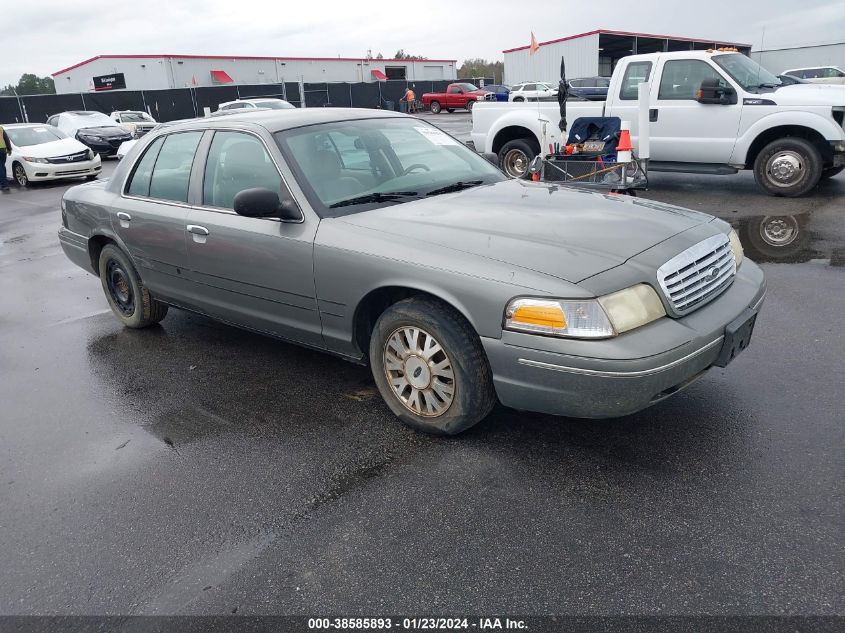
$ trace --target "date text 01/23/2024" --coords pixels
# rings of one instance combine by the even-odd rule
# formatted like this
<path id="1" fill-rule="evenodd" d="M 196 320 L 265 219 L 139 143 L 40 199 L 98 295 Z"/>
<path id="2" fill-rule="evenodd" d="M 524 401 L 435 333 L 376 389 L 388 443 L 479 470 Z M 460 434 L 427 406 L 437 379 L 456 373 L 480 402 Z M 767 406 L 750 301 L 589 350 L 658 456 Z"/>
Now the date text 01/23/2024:
<path id="1" fill-rule="evenodd" d="M 454 618 L 438 617 L 409 617 L 402 618 L 380 617 L 366 618 L 359 617 L 355 618 L 308 618 L 308 629 L 315 630 L 387 630 L 395 628 L 402 630 L 438 630 L 461 629 L 494 630 L 504 629 L 515 630 L 526 629 L 527 625 L 524 620 L 517 619 L 490 617 L 481 617 L 474 619 L 458 617 Z"/>

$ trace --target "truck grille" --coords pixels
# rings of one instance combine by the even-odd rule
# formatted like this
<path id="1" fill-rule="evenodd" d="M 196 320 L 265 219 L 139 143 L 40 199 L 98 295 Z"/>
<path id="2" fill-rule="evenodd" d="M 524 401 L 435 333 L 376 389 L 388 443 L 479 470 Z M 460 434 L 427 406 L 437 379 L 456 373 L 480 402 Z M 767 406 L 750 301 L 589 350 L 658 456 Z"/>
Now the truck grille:
<path id="1" fill-rule="evenodd" d="M 674 313 L 679 316 L 689 313 L 713 299 L 730 286 L 736 274 L 736 261 L 727 235 L 721 234 L 701 241 L 665 263 L 657 270 L 657 279 Z"/>

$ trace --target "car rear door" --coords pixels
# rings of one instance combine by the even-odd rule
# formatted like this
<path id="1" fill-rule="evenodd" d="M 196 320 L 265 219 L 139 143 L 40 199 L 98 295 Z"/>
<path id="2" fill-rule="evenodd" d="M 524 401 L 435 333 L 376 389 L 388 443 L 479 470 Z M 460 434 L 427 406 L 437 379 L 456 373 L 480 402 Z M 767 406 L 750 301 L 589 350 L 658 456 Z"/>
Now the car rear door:
<path id="1" fill-rule="evenodd" d="M 305 344 L 322 347 L 322 337 L 313 279 L 313 244 L 319 220 L 311 217 L 292 222 L 271 218 L 246 217 L 236 214 L 232 208 L 236 193 L 251 188 L 268 188 L 286 196 L 288 189 L 278 167 L 282 159 L 273 145 L 257 133 L 241 130 L 217 130 L 207 132 L 201 153 L 206 155 L 202 172 L 197 174 L 192 193 L 193 205 L 182 227 L 187 243 L 187 256 L 192 286 L 190 301 L 193 307 L 221 319 Z"/>
<path id="2" fill-rule="evenodd" d="M 186 259 L 185 222 L 188 214 L 188 196 L 190 177 L 197 148 L 203 131 L 186 131 L 159 136 L 146 148 L 133 167 L 114 206 L 111 220 L 113 228 L 127 248 L 145 284 L 155 293 L 169 299 L 177 299 L 190 287 L 185 275 Z"/>

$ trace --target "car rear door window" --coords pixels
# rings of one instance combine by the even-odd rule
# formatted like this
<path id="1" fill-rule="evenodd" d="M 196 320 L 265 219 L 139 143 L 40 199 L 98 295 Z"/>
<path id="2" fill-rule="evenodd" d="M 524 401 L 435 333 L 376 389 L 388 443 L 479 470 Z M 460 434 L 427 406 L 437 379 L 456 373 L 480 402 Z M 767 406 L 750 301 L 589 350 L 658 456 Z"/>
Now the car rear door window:
<path id="1" fill-rule="evenodd" d="M 623 75 L 622 84 L 620 91 L 620 100 L 634 100 L 638 99 L 639 84 L 648 80 L 652 66 L 652 62 L 633 62 L 628 64 Z"/>
<path id="2" fill-rule="evenodd" d="M 166 136 L 154 166 L 150 182 L 149 197 L 163 200 L 186 203 L 188 198 L 188 188 L 194 156 L 202 134 L 202 131 L 175 133 Z"/>
<path id="3" fill-rule="evenodd" d="M 156 159 L 163 143 L 163 137 L 159 137 L 145 151 L 143 155 L 136 165 L 127 188 L 127 194 L 136 196 L 149 197 L 150 182 Z"/>
<path id="4" fill-rule="evenodd" d="M 224 131 L 217 131 L 214 135 L 208 154 L 203 184 L 203 205 L 233 210 L 235 196 L 244 189 L 265 188 L 277 192 L 281 191 L 282 180 L 277 168 L 273 162 L 263 143 L 256 137 L 247 133 Z"/>

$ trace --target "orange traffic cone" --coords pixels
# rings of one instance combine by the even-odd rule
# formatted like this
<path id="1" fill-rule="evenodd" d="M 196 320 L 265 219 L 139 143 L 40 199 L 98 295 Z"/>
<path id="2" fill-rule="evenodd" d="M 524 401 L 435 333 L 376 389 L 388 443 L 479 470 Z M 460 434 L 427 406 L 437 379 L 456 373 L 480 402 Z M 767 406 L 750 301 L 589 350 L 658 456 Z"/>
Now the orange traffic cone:
<path id="1" fill-rule="evenodd" d="M 617 146 L 617 162 L 624 163 L 629 163 L 632 159 L 632 152 L 633 148 L 630 135 L 629 126 L 631 125 L 626 121 L 621 122 L 620 137 Z"/>

